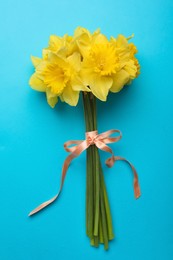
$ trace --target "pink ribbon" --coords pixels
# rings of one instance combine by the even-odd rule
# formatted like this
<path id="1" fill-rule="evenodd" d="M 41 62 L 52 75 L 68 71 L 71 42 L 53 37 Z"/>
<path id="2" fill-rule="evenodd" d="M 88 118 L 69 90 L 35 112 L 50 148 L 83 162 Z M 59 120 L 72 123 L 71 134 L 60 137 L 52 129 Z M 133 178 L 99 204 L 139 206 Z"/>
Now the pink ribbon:
<path id="1" fill-rule="evenodd" d="M 133 184 L 134 188 L 134 194 L 136 199 L 140 197 L 140 190 L 137 173 L 134 167 L 129 161 L 124 158 L 118 156 L 114 156 L 112 149 L 106 144 L 117 142 L 122 138 L 122 133 L 118 130 L 110 130 L 100 134 L 99 135 L 97 131 L 86 132 L 86 139 L 84 140 L 71 140 L 64 143 L 64 147 L 67 152 L 70 152 L 70 155 L 65 159 L 62 170 L 61 183 L 60 188 L 58 194 L 49 200 L 43 203 L 29 213 L 29 217 L 30 216 L 38 212 L 55 201 L 61 193 L 66 173 L 71 162 L 74 158 L 78 156 L 91 145 L 96 145 L 99 149 L 110 153 L 111 157 L 107 159 L 105 163 L 108 167 L 112 167 L 116 161 L 124 161 L 129 164 L 132 170 L 134 176 L 134 180 Z M 119 135 L 115 137 L 109 137 L 114 133 L 118 133 Z M 71 148 L 71 145 L 75 145 L 73 146 Z"/>

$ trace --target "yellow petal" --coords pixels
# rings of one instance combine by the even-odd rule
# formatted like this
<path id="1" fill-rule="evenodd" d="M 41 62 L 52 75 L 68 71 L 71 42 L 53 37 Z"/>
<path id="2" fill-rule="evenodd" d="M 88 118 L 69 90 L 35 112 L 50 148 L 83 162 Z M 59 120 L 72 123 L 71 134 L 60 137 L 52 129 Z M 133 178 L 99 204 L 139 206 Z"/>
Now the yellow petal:
<path id="1" fill-rule="evenodd" d="M 56 54 L 51 52 L 48 54 L 48 58 L 51 63 L 53 63 L 57 64 L 61 67 L 67 67 L 67 63 L 64 58 L 61 58 L 63 57 L 57 54 L 59 53 Z"/>
<path id="2" fill-rule="evenodd" d="M 34 73 L 31 77 L 29 81 L 29 84 L 31 87 L 32 88 L 35 90 L 42 92 L 45 92 L 46 88 L 46 86 L 40 78 L 38 78 L 37 73 Z"/>
<path id="3" fill-rule="evenodd" d="M 95 74 L 88 70 L 87 69 L 85 74 L 85 72 L 82 73 L 82 77 L 84 81 L 85 84 L 89 86 L 93 94 L 99 99 L 103 101 L 106 101 L 109 90 L 111 88 L 113 81 L 111 77 L 107 76 L 100 76 L 99 74 Z"/>
<path id="4" fill-rule="evenodd" d="M 126 71 L 130 76 L 130 79 L 134 79 L 136 77 L 137 71 L 137 66 L 135 64 L 134 59 L 133 61 L 132 59 L 128 61 L 124 67 L 124 71 L 125 69 Z"/>
<path id="5" fill-rule="evenodd" d="M 85 85 L 79 77 L 75 77 L 71 79 L 71 85 L 73 90 L 76 91 L 85 91 L 90 92 L 91 90 L 86 86 L 88 85 Z"/>
<path id="6" fill-rule="evenodd" d="M 94 31 L 93 36 L 95 36 L 101 33 L 100 28 L 98 28 Z"/>
<path id="7" fill-rule="evenodd" d="M 63 58 L 67 58 L 66 57 L 69 51 L 67 47 L 63 46 L 63 47 L 59 49 L 56 53 L 59 57 Z"/>
<path id="8" fill-rule="evenodd" d="M 88 34 L 86 35 L 91 36 L 91 33 L 89 32 L 90 31 L 85 28 L 81 27 L 77 27 L 75 30 L 74 35 L 74 37 L 78 37 L 82 35 L 83 34 Z"/>
<path id="9" fill-rule="evenodd" d="M 55 52 L 59 50 L 61 48 L 62 44 L 62 38 L 58 36 L 54 35 L 51 35 L 49 41 L 49 45 L 48 49 L 50 49 L 50 50 Z"/>
<path id="10" fill-rule="evenodd" d="M 122 35 L 120 35 L 122 34 L 118 35 L 117 39 L 116 44 L 118 48 L 123 48 L 121 47 L 127 48 L 128 44 L 128 42 L 126 38 Z"/>
<path id="11" fill-rule="evenodd" d="M 77 52 L 74 53 L 70 56 L 67 58 L 68 62 L 73 66 L 73 69 L 74 67 L 76 71 L 79 71 L 81 67 L 81 55 Z"/>
<path id="12" fill-rule="evenodd" d="M 47 87 L 46 93 L 47 101 L 49 105 L 50 105 L 53 109 L 58 101 L 58 97 L 52 93 L 50 89 L 48 88 Z"/>
<path id="13" fill-rule="evenodd" d="M 31 56 L 31 60 L 35 68 L 39 65 L 42 60 L 41 58 L 33 56 Z"/>
<path id="14" fill-rule="evenodd" d="M 37 77 L 41 80 L 44 81 L 44 73 L 47 67 L 48 63 L 49 62 L 45 60 L 41 60 L 43 61 L 39 63 L 36 68 Z"/>
<path id="15" fill-rule="evenodd" d="M 44 60 L 41 61 L 43 62 L 40 62 L 37 66 L 36 71 L 42 73 L 46 68 L 48 64 L 48 61 Z"/>
<path id="16" fill-rule="evenodd" d="M 109 42 L 106 36 L 100 33 L 98 34 L 96 34 L 93 38 L 93 43 L 96 44 L 107 44 Z"/>
<path id="17" fill-rule="evenodd" d="M 126 71 L 122 69 L 123 70 L 121 70 L 115 74 L 115 76 L 113 78 L 113 84 L 110 90 L 110 91 L 115 93 L 120 91 L 129 80 L 129 75 Z"/>
<path id="18" fill-rule="evenodd" d="M 76 38 L 76 43 L 82 56 L 84 57 L 88 55 L 89 53 L 91 39 L 90 38 L 87 34 L 83 33 L 85 34 L 82 34 L 77 40 Z"/>
<path id="19" fill-rule="evenodd" d="M 83 57 L 87 56 L 89 53 L 90 48 L 92 43 L 94 43 L 98 41 L 101 41 L 101 38 L 97 38 L 99 34 L 100 35 L 100 29 L 97 29 L 92 35 L 87 29 L 80 27 L 78 27 L 75 32 L 74 37 L 75 40 L 77 45 L 80 52 Z M 104 41 L 105 39 L 107 37 L 104 37 Z"/>
<path id="20" fill-rule="evenodd" d="M 72 106 L 76 106 L 78 102 L 79 98 L 79 91 L 74 91 L 71 86 L 72 85 L 67 84 L 67 85 L 64 90 L 62 94 L 62 99 L 67 103 Z"/>
<path id="21" fill-rule="evenodd" d="M 129 40 L 133 38 L 135 36 L 134 33 L 130 36 L 126 38 L 128 39 L 126 40 Z"/>
<path id="22" fill-rule="evenodd" d="M 62 103 L 63 102 L 64 102 L 63 96 L 61 94 L 59 97 Z"/>
<path id="23" fill-rule="evenodd" d="M 42 51 L 42 55 L 44 60 L 47 60 L 48 59 L 48 55 L 50 51 L 51 50 L 46 49 L 45 47 Z"/>

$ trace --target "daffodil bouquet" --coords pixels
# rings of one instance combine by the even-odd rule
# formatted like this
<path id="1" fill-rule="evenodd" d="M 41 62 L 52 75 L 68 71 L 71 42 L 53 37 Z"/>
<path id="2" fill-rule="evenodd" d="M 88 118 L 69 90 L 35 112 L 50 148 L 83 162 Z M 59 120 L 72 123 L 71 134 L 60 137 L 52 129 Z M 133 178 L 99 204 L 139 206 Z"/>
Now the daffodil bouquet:
<path id="1" fill-rule="evenodd" d="M 110 40 L 97 29 L 93 34 L 84 28 L 78 27 L 75 31 L 73 37 L 66 34 L 62 37 L 51 34 L 48 47 L 43 49 L 42 54 L 42 58 L 31 56 L 32 62 L 35 68 L 35 72 L 31 77 L 29 83 L 33 89 L 41 92 L 45 92 L 48 103 L 53 109 L 59 100 L 72 106 L 76 106 L 79 99 L 80 92 L 82 92 L 86 129 L 86 136 L 84 140 L 73 140 L 65 142 L 64 147 L 70 154 L 65 160 L 62 170 L 62 178 L 59 193 L 30 212 L 30 216 L 36 213 L 57 199 L 62 189 L 65 177 L 68 167 L 72 160 L 86 150 L 86 233 L 90 239 L 92 245 L 96 247 L 101 243 L 104 243 L 104 248 L 108 250 L 108 242 L 114 238 L 111 214 L 102 168 L 99 152 L 100 149 L 111 154 L 111 157 L 107 159 L 106 163 L 108 167 L 112 167 L 115 161 L 120 160 L 127 162 L 130 166 L 134 175 L 134 190 L 136 199 L 140 196 L 140 191 L 137 174 L 135 168 L 130 162 L 123 158 L 118 156 L 114 156 L 112 149 L 107 144 L 119 141 L 122 133 L 118 130 L 110 130 L 103 133 L 99 134 L 97 130 L 96 103 L 96 98 L 106 102 L 109 92 L 118 93 L 125 85 L 129 85 L 139 74 L 140 67 L 138 61 L 135 56 L 137 50 L 134 44 L 129 42 L 133 35 L 127 38 L 119 34 L 117 38 L 111 37 Z M 116 137 L 111 137 L 112 133 L 116 133 Z"/>

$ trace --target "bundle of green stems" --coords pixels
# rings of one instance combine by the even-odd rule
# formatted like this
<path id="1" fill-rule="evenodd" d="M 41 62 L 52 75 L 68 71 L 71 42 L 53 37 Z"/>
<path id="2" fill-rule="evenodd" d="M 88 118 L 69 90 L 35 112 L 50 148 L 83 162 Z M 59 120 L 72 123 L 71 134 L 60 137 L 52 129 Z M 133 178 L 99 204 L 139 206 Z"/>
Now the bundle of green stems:
<path id="1" fill-rule="evenodd" d="M 86 166 L 86 232 L 90 240 L 92 246 L 98 247 L 100 243 L 103 243 L 105 250 L 107 250 L 109 241 L 114 238 L 113 230 L 112 221 L 109 203 L 103 174 L 98 148 L 93 144 L 87 149 L 86 156 L 87 156 L 86 161 L 87 161 Z M 86 127 L 86 132 L 94 131 L 97 130 L 96 104 L 96 97 L 91 93 L 83 92 L 83 99 L 84 111 Z"/>

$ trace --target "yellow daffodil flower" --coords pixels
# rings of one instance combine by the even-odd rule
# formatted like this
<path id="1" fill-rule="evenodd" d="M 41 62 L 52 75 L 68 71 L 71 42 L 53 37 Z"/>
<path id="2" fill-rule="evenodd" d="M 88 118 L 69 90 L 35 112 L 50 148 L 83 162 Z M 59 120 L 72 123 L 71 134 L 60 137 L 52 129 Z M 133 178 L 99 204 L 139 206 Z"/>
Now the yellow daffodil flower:
<path id="1" fill-rule="evenodd" d="M 57 102 L 59 97 L 64 101 L 70 105 L 75 107 L 78 102 L 80 90 L 85 91 L 90 91 L 82 82 L 79 76 L 79 74 L 81 63 L 81 59 L 80 54 L 76 52 L 67 58 L 63 57 L 49 51 L 47 60 L 36 58 L 32 58 L 34 64 L 36 69 L 36 71 L 32 76 L 29 83 L 32 88 L 38 91 L 46 92 L 47 100 L 50 106 L 54 107 Z"/>
<path id="2" fill-rule="evenodd" d="M 119 59 L 121 65 L 121 69 L 120 74 L 122 74 L 121 79 L 120 81 L 120 77 L 117 75 L 116 74 L 117 79 L 117 83 L 119 80 L 119 86 L 117 86 L 117 89 L 120 89 L 121 91 L 121 85 L 122 87 L 126 84 L 128 84 L 130 83 L 132 79 L 136 78 L 139 74 L 140 67 L 138 62 L 134 55 L 137 53 L 137 50 L 134 44 L 132 43 L 128 43 L 128 40 L 132 38 L 134 36 L 133 35 L 127 38 L 126 38 L 122 35 L 118 35 L 117 39 L 116 39 L 112 37 L 110 41 L 115 48 L 116 48 Z M 118 91 L 115 91 L 116 88 L 112 87 L 109 91 L 116 92 Z"/>
<path id="3" fill-rule="evenodd" d="M 101 100 L 104 101 L 106 100 L 108 93 L 114 82 L 114 76 L 119 70 L 120 66 L 116 50 L 104 35 L 99 33 L 94 35 L 90 41 L 90 45 L 86 46 L 80 42 L 78 44 L 80 48 L 81 53 L 83 54 L 83 58 L 81 74 L 83 80 L 85 84 L 89 85 L 90 88 L 94 95 Z"/>

